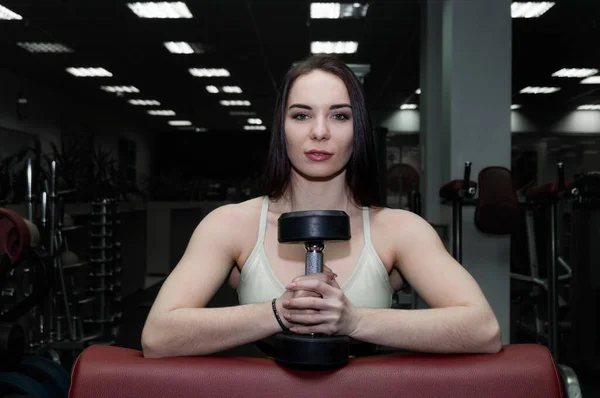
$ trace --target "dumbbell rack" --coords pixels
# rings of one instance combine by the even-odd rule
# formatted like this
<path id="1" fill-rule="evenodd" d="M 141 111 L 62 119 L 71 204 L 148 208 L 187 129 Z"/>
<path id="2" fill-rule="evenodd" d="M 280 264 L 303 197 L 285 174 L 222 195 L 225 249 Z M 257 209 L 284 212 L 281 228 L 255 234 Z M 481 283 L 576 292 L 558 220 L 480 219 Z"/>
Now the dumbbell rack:
<path id="1" fill-rule="evenodd" d="M 89 248 L 92 270 L 88 276 L 91 284 L 87 292 L 95 297 L 96 310 L 94 317 L 84 319 L 85 326 L 93 326 L 102 341 L 106 344 L 113 344 L 117 336 L 119 323 L 122 316 L 121 305 L 121 244 L 117 239 L 117 227 L 120 223 L 117 201 L 111 198 L 104 198 L 93 202 L 89 228 L 90 244 Z"/>

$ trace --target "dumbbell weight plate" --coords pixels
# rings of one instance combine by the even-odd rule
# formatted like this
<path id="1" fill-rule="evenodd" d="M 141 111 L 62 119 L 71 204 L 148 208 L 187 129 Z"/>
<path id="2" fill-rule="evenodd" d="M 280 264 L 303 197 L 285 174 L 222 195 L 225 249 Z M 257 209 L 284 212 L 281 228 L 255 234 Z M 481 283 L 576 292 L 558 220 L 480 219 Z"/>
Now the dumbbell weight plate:
<path id="1" fill-rule="evenodd" d="M 278 220 L 278 239 L 280 243 L 320 242 L 327 241 L 334 241 L 349 240 L 351 237 L 349 216 L 344 211 L 328 210 L 317 210 L 315 211 L 299 211 L 286 213 L 282 214 Z"/>
<path id="2" fill-rule="evenodd" d="M 10 394 L 22 394 L 28 396 L 33 396 L 45 398 L 54 398 L 49 390 L 48 392 L 38 381 L 24 374 L 12 372 L 7 372 L 5 373 L 0 373 L 0 396 L 7 396 Z"/>
<path id="3" fill-rule="evenodd" d="M 34 379 L 48 391 L 51 392 L 51 396 L 54 398 L 67 398 L 70 384 L 70 377 L 67 371 L 61 366 L 52 360 L 48 358 L 37 356 L 25 356 L 21 362 L 20 373 L 27 375 Z"/>

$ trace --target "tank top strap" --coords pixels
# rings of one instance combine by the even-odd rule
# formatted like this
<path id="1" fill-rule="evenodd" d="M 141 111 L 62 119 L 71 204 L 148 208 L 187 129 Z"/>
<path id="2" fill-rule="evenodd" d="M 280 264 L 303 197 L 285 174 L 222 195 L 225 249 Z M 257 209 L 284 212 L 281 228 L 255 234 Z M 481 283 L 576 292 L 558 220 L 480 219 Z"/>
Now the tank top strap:
<path id="1" fill-rule="evenodd" d="M 369 210 L 368 206 L 364 206 L 362 214 L 363 214 L 363 232 L 364 236 L 365 246 L 371 245 L 370 223 L 369 214 Z"/>
<path id="2" fill-rule="evenodd" d="M 258 240 L 257 245 L 263 246 L 262 245 L 264 240 L 266 230 L 266 226 L 268 213 L 269 199 L 268 195 L 265 195 L 263 198 L 261 213 L 259 227 Z"/>

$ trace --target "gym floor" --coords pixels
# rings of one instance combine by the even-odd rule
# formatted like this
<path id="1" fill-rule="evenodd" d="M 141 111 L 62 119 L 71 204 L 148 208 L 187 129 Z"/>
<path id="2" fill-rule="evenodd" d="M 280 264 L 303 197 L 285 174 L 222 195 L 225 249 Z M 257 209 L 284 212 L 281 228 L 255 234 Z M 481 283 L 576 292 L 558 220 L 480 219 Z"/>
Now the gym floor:
<path id="1" fill-rule="evenodd" d="M 118 346 L 141 350 L 140 338 L 143 326 L 149 311 L 161 285 L 160 283 L 151 287 L 133 294 L 124 300 L 124 310 L 123 323 L 117 343 Z M 600 397 L 600 374 L 585 374 L 578 372 L 582 391 L 582 398 Z M 253 345 L 245 345 L 232 350 L 220 353 L 217 355 L 230 356 L 263 356 Z M 213 300 L 220 303 L 227 302 L 235 299 L 234 292 L 225 285 L 217 294 Z"/>

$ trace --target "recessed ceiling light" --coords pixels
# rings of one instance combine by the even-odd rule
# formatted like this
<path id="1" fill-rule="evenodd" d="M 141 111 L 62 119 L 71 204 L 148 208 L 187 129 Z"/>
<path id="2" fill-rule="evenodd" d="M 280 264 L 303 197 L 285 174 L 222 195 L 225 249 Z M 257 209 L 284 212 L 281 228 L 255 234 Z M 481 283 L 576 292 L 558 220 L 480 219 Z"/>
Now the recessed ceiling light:
<path id="1" fill-rule="evenodd" d="M 187 6 L 184 2 L 136 2 L 134 3 L 127 3 L 128 7 L 140 18 L 169 19 L 188 18 L 194 18 Z"/>
<path id="2" fill-rule="evenodd" d="M 585 78 L 594 75 L 598 73 L 598 69 L 583 68 L 579 69 L 574 68 L 568 69 L 570 68 L 564 68 L 552 74 L 553 77 L 577 78 Z"/>
<path id="3" fill-rule="evenodd" d="M 229 77 L 230 75 L 229 71 L 225 69 L 221 68 L 190 68 L 189 71 L 193 76 L 198 77 Z"/>
<path id="4" fill-rule="evenodd" d="M 242 93 L 242 91 L 240 87 L 236 86 L 223 86 L 222 89 L 222 91 L 226 93 L 233 94 L 233 93 L 238 94 Z"/>
<path id="5" fill-rule="evenodd" d="M 415 104 L 404 104 L 399 108 L 402 110 L 412 110 L 417 109 L 418 106 Z"/>
<path id="6" fill-rule="evenodd" d="M 358 42 L 350 41 L 341 41 L 337 42 L 325 41 L 316 41 L 311 43 L 311 53 L 316 54 L 322 53 L 329 54 L 335 53 L 336 54 L 343 54 L 356 53 L 358 46 Z"/>
<path id="7" fill-rule="evenodd" d="M 581 81 L 581 84 L 600 84 L 600 76 L 591 76 Z"/>
<path id="8" fill-rule="evenodd" d="M 139 89 L 133 86 L 101 86 L 101 89 L 108 92 L 115 93 L 139 93 Z"/>
<path id="9" fill-rule="evenodd" d="M 190 121 L 186 120 L 172 120 L 167 123 L 172 126 L 191 126 L 192 124 Z"/>
<path id="10" fill-rule="evenodd" d="M 511 5 L 511 10 L 512 18 L 536 18 L 540 17 L 553 7 L 555 4 L 555 2 L 513 2 Z"/>
<path id="11" fill-rule="evenodd" d="M 329 19 L 352 18 L 363 18 L 367 15 L 369 4 L 353 3 L 311 3 L 310 10 L 312 19 Z"/>
<path id="12" fill-rule="evenodd" d="M 18 42 L 17 45 L 25 49 L 30 52 L 35 53 L 69 53 L 73 52 L 73 50 L 63 45 L 58 43 L 36 42 Z"/>
<path id="13" fill-rule="evenodd" d="M 250 118 L 246 121 L 250 124 L 256 125 L 260 125 L 262 124 L 262 120 L 258 118 Z"/>
<path id="14" fill-rule="evenodd" d="M 205 50 L 202 45 L 198 43 L 178 42 L 163 42 L 164 46 L 172 53 L 177 54 L 204 54 Z"/>
<path id="15" fill-rule="evenodd" d="M 418 95 L 420 95 L 422 91 L 421 90 L 420 88 L 418 89 L 414 92 Z"/>
<path id="16" fill-rule="evenodd" d="M 0 20 L 23 20 L 22 16 L 16 13 L 1 5 L 0 6 Z"/>
<path id="17" fill-rule="evenodd" d="M 600 110 L 600 105 L 582 105 L 577 108 L 579 110 Z"/>
<path id="18" fill-rule="evenodd" d="M 103 68 L 93 67 L 70 67 L 65 70 L 71 74 L 77 77 L 112 77 L 113 75 L 112 73 Z"/>
<path id="19" fill-rule="evenodd" d="M 174 116 L 176 115 L 175 111 L 171 110 L 150 110 L 149 109 L 148 114 L 156 116 Z"/>
<path id="20" fill-rule="evenodd" d="M 252 111 L 239 111 L 235 110 L 237 111 L 231 111 L 228 113 L 232 116 L 255 116 L 256 114 L 256 112 Z"/>
<path id="21" fill-rule="evenodd" d="M 206 90 L 210 93 L 211 93 L 215 94 L 219 92 L 219 90 L 216 86 L 212 85 L 208 86 L 206 86 Z"/>
<path id="22" fill-rule="evenodd" d="M 141 106 L 160 106 L 161 104 L 159 101 L 153 100 L 135 99 L 131 99 L 127 101 L 132 105 Z"/>
<path id="23" fill-rule="evenodd" d="M 251 106 L 251 105 L 250 101 L 244 100 L 224 100 L 220 101 L 220 104 L 224 106 Z"/>
<path id="24" fill-rule="evenodd" d="M 520 93 L 525 94 L 550 94 L 556 92 L 560 90 L 560 88 L 556 87 L 526 87 L 520 91 Z"/>
<path id="25" fill-rule="evenodd" d="M 513 104 L 512 106 L 511 104 L 511 109 L 514 110 L 519 109 L 523 106 L 517 104 Z"/>
<path id="26" fill-rule="evenodd" d="M 244 130 L 266 130 L 266 127 L 261 125 L 245 125 L 244 128 Z"/>

